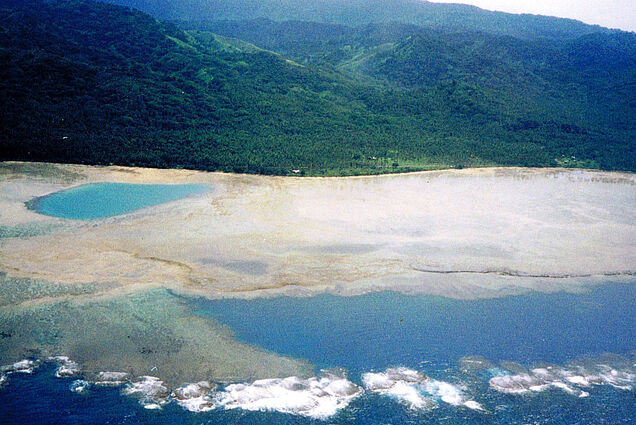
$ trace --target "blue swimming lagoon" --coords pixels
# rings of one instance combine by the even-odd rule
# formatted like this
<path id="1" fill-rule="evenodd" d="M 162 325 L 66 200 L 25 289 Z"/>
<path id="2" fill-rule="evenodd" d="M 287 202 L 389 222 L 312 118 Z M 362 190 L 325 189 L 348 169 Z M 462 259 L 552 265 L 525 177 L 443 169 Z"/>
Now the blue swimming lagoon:
<path id="1" fill-rule="evenodd" d="M 180 184 L 176 185 L 164 184 L 93 183 L 92 183 L 56 192 L 30 201 L 27 206 L 41 214 L 57 217 L 79 220 L 91 220 L 115 216 L 163 203 L 173 201 L 211 190 L 210 185 L 200 184 Z"/>

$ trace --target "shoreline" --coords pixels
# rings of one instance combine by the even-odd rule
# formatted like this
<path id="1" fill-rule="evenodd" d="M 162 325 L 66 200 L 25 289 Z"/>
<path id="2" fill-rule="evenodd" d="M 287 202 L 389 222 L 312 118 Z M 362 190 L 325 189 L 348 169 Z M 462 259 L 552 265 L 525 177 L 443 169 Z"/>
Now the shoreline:
<path id="1" fill-rule="evenodd" d="M 339 176 L 311 176 L 289 175 L 282 176 L 278 175 L 237 173 L 180 168 L 160 168 L 114 165 L 94 165 L 70 163 L 39 162 L 23 161 L 0 161 L 0 166 L 32 166 L 46 168 L 56 167 L 65 172 L 79 172 L 94 169 L 94 175 L 102 174 L 106 175 L 119 174 L 123 182 L 128 181 L 125 176 L 133 174 L 149 175 L 162 174 L 173 177 L 189 178 L 198 175 L 215 175 L 235 177 L 277 179 L 318 180 L 360 179 L 422 175 L 449 174 L 453 173 L 462 174 L 486 174 L 490 171 L 510 171 L 514 173 L 526 171 L 530 174 L 543 171 L 557 173 L 580 172 L 584 173 L 622 175 L 631 181 L 630 177 L 636 177 L 636 171 L 619 171 L 572 167 L 533 167 L 511 166 L 488 166 L 457 168 L 444 168 L 428 170 L 388 173 L 347 175 Z M 155 177 L 149 177 L 151 181 Z M 162 179 L 166 177 L 156 177 Z"/>

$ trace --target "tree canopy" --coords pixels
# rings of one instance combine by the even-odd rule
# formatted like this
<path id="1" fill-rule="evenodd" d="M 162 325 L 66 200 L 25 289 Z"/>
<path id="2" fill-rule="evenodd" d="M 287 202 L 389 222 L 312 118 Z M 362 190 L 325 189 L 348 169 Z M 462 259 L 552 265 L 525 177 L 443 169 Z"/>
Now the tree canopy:
<path id="1" fill-rule="evenodd" d="M 0 7 L 0 121 L 0 159 L 6 159 L 187 168 L 273 174 L 340 175 L 488 165 L 573 166 L 634 171 L 636 167 L 636 34 L 619 32 L 599 32 L 566 39 L 526 39 L 471 30 L 456 32 L 397 23 L 355 27 L 307 22 L 241 21 L 181 21 L 167 24 L 136 10 L 90 1 L 9 0 Z"/>

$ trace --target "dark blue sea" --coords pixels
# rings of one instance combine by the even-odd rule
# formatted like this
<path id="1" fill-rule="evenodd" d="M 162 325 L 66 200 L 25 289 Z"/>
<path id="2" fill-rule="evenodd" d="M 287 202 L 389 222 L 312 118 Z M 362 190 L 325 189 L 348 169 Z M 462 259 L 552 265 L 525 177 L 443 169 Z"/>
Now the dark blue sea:
<path id="1" fill-rule="evenodd" d="M 636 340 L 636 285 L 612 284 L 595 287 L 583 294 L 543 293 L 468 301 L 421 295 L 404 295 L 392 292 L 382 292 L 353 297 L 322 295 L 306 298 L 283 297 L 252 300 L 213 300 L 197 299 L 189 301 L 196 314 L 227 324 L 240 340 L 284 355 L 306 359 L 315 365 L 317 376 L 325 369 L 345 368 L 349 380 L 364 389 L 358 397 L 326 419 L 314 419 L 297 414 L 219 408 L 208 412 L 189 412 L 172 401 L 159 410 L 147 410 L 134 398 L 123 395 L 120 387 L 92 387 L 81 394 L 69 391 L 74 378 L 56 378 L 54 364 L 44 364 L 31 374 L 12 373 L 8 384 L 0 388 L 0 423 L 12 424 L 297 424 L 320 423 L 347 424 L 405 424 L 434 423 L 465 424 L 636 424 L 636 397 L 634 376 Z M 425 374 L 436 389 L 406 380 L 386 391 L 374 391 L 367 386 L 369 377 L 384 378 L 397 371 Z M 412 390 L 428 402 L 425 408 L 417 408 L 398 388 Z M 490 380 L 497 375 L 505 383 L 521 377 L 513 387 L 495 388 Z M 460 403 L 448 398 L 448 389 L 461 393 Z M 481 407 L 476 409 L 462 403 L 468 399 Z"/>

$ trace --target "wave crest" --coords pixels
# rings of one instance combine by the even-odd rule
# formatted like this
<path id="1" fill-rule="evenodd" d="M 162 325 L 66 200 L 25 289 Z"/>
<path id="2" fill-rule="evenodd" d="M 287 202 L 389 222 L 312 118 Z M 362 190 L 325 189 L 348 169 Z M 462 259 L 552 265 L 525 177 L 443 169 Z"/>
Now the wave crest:
<path id="1" fill-rule="evenodd" d="M 206 381 L 202 381 L 197 383 L 186 384 L 180 388 L 176 389 L 172 392 L 171 396 L 179 405 L 192 412 L 204 412 L 214 409 L 216 406 L 214 402 L 209 395 L 210 391 L 217 388 Z"/>
<path id="2" fill-rule="evenodd" d="M 80 367 L 75 361 L 71 360 L 66 356 L 55 356 L 53 357 L 49 357 L 48 360 L 58 363 L 58 367 L 55 374 L 59 378 L 77 376 L 80 372 Z"/>
<path id="3" fill-rule="evenodd" d="M 167 403 L 170 392 L 159 378 L 151 376 L 143 376 L 138 380 L 130 383 L 123 391 L 125 394 L 135 396 L 140 398 L 140 402 L 145 408 L 154 409 L 160 408 L 163 404 Z"/>
<path id="4" fill-rule="evenodd" d="M 417 371 L 401 367 L 387 369 L 383 372 L 375 373 L 368 372 L 363 375 L 363 382 L 366 389 L 372 392 L 397 398 L 401 402 L 414 409 L 429 409 L 437 406 L 437 400 L 456 406 L 463 406 L 475 410 L 484 410 L 480 404 L 473 400 L 467 400 L 463 393 L 462 387 L 443 381 L 434 380 Z"/>
<path id="5" fill-rule="evenodd" d="M 621 390 L 632 390 L 636 377 L 634 366 L 630 367 L 623 364 L 621 366 L 606 364 L 602 359 L 596 360 L 587 359 L 585 363 L 573 363 L 564 367 L 552 365 L 534 368 L 526 372 L 514 373 L 504 370 L 498 369 L 495 376 L 488 381 L 491 388 L 503 393 L 514 394 L 524 394 L 530 392 L 540 392 L 552 388 L 558 388 L 572 395 L 580 397 L 586 397 L 590 394 L 580 388 L 588 388 L 595 385 L 608 385 Z"/>
<path id="6" fill-rule="evenodd" d="M 291 413 L 318 419 L 328 418 L 347 406 L 355 398 L 361 393 L 361 388 L 344 378 L 333 375 L 304 379 L 293 376 L 282 379 L 271 379 L 257 380 L 250 384 L 233 384 L 226 386 L 224 390 L 217 393 L 214 398 L 214 402 L 217 406 L 229 409 L 239 408 L 254 411 L 276 411 L 284 413 Z"/>

